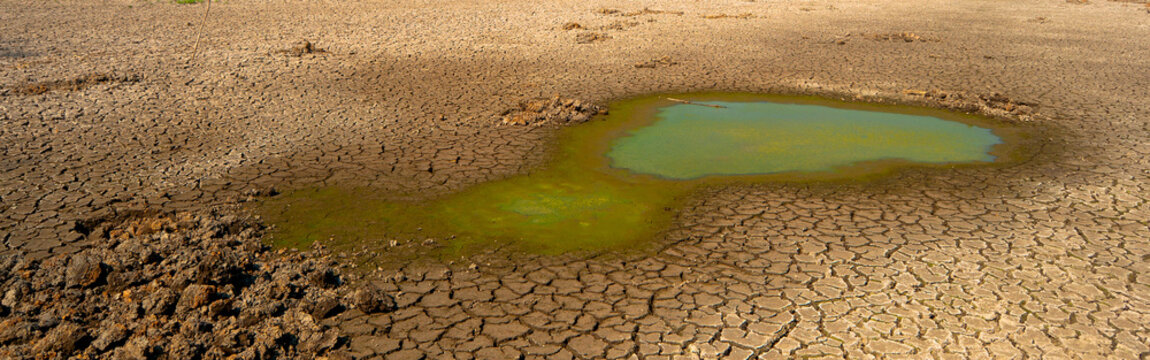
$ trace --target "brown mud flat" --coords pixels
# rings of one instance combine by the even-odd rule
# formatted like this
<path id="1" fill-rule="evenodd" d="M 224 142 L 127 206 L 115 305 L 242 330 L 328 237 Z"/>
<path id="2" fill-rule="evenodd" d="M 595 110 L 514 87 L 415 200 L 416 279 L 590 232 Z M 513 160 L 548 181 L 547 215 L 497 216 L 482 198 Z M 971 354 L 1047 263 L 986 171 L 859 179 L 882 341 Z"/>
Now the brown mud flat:
<path id="1" fill-rule="evenodd" d="M 659 1 L 649 7 L 684 15 L 647 14 L 631 3 L 477 1 L 441 7 L 419 2 L 216 2 L 194 64 L 186 63 L 194 42 L 187 19 L 199 19 L 203 7 L 171 4 L 0 1 L 0 31 L 12 35 L 0 48 L 0 78 L 9 96 L 0 97 L 0 252 L 39 259 L 76 254 L 92 246 L 76 225 L 111 208 L 193 211 L 248 198 L 249 189 L 297 189 L 346 183 L 416 196 L 434 196 L 526 172 L 545 162 L 554 128 L 499 125 L 501 111 L 523 100 L 560 94 L 598 105 L 644 93 L 718 91 L 816 95 L 853 101 L 902 101 L 1039 123 L 1046 141 L 1031 159 L 1010 167 L 959 170 L 911 169 L 868 182 L 815 186 L 801 183 L 704 188 L 658 250 L 644 254 L 510 258 L 503 254 L 477 255 L 468 262 L 407 264 L 369 281 L 395 298 L 398 311 L 371 315 L 348 310 L 324 321 L 349 337 L 352 357 L 587 359 L 866 357 L 1001 357 L 1138 358 L 1148 352 L 1150 235 L 1150 167 L 1148 87 L 1140 81 L 1150 69 L 1146 6 L 1102 0 L 1073 5 L 1059 0 L 987 1 L 735 2 Z M 69 74 L 140 74 L 138 83 L 14 97 L 17 79 L 69 79 Z M 835 43 L 845 34 L 915 34 L 940 41 L 850 41 Z M 323 46 L 323 56 L 276 55 L 303 37 Z M 612 39 L 576 45 L 571 22 Z M 677 65 L 635 69 L 634 65 L 667 56 Z M 703 15 L 745 13 L 756 18 L 708 20 Z M 1032 107 L 1043 116 L 1020 114 L 1016 104 Z M 594 12 L 602 7 L 620 10 L 610 16 Z"/>

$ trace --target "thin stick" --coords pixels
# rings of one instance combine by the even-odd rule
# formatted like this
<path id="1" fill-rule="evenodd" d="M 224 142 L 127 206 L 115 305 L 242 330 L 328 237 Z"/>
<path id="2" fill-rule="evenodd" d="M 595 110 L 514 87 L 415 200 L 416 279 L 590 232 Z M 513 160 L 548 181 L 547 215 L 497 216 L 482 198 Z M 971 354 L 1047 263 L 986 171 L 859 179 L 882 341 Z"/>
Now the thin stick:
<path id="1" fill-rule="evenodd" d="M 193 51 L 189 62 L 194 62 L 196 56 L 198 51 L 198 47 L 203 33 L 204 27 L 208 18 L 210 11 L 211 0 L 206 0 L 206 9 L 199 28 L 196 35 L 196 40 L 194 44 Z"/>
<path id="2" fill-rule="evenodd" d="M 726 108 L 726 106 L 709 104 L 706 104 L 694 102 L 687 100 L 685 100 L 673 98 L 668 97 L 667 100 L 679 103 L 693 105 L 703 106 L 715 108 Z"/>

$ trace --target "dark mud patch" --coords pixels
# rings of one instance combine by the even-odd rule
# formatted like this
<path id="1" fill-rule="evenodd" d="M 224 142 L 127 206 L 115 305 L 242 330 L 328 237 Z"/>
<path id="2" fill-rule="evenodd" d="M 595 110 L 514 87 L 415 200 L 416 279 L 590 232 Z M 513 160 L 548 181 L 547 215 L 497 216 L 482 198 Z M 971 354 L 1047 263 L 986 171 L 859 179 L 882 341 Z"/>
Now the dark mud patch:
<path id="1" fill-rule="evenodd" d="M 118 75 L 112 74 L 99 73 L 86 75 L 71 79 L 63 80 L 54 80 L 30 83 L 15 86 L 10 89 L 10 93 L 16 95 L 38 95 L 56 91 L 78 91 L 95 85 L 109 83 L 135 83 L 140 81 L 142 77 L 138 75 Z"/>
<path id="2" fill-rule="evenodd" d="M 325 49 L 316 47 L 313 43 L 305 39 L 300 41 L 288 48 L 277 51 L 277 53 L 284 54 L 291 56 L 298 57 L 309 54 L 326 53 Z"/>

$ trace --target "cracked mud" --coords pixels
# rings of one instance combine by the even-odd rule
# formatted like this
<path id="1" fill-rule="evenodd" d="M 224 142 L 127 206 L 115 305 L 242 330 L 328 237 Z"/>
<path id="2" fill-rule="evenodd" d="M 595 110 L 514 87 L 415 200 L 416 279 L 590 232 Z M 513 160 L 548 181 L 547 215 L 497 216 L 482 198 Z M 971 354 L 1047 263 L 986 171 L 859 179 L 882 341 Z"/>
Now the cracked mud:
<path id="1" fill-rule="evenodd" d="M 370 315 L 352 309 L 323 321 L 349 338 L 346 355 L 364 358 L 558 359 L 787 358 L 1138 358 L 1150 355 L 1150 185 L 1150 91 L 1143 80 L 1150 67 L 1146 6 L 1127 2 L 1035 0 L 1005 2 L 655 1 L 642 7 L 621 1 L 469 1 L 451 6 L 367 0 L 333 3 L 228 1 L 214 4 L 194 64 L 187 61 L 195 41 L 188 22 L 203 15 L 202 7 L 164 2 L 68 2 L 0 2 L 0 90 L 0 233 L 0 252 L 44 259 L 93 247 L 79 225 L 117 210 L 193 211 L 305 188 L 366 185 L 415 198 L 439 196 L 530 171 L 544 163 L 562 120 L 536 126 L 503 124 L 504 111 L 530 99 L 571 98 L 598 105 L 642 94 L 717 91 L 816 95 L 854 101 L 918 104 L 977 113 L 1037 129 L 1032 155 L 1008 167 L 909 170 L 863 182 L 752 184 L 705 188 L 690 199 L 655 249 L 605 254 L 527 255 L 495 251 L 462 259 L 392 263 L 383 278 L 366 279 L 396 297 L 396 312 Z M 440 246 L 419 239 L 397 243 L 393 251 L 417 253 Z M 284 55 L 303 39 L 324 52 Z M 25 84 L 61 84 L 41 93 L 14 93 Z M 85 74 L 109 74 L 111 81 L 84 81 Z M 73 336 L 89 330 L 69 327 L 52 333 Z"/>

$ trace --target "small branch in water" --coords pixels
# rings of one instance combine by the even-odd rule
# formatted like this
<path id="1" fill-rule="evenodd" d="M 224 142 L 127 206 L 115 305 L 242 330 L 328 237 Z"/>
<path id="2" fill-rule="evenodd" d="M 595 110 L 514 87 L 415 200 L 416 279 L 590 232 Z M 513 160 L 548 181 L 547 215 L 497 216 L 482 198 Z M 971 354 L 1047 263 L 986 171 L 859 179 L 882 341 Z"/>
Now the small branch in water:
<path id="1" fill-rule="evenodd" d="M 720 105 L 706 104 L 694 102 L 692 101 L 673 98 L 668 97 L 667 100 L 675 102 L 684 104 L 704 106 L 708 107 L 717 108 L 727 108 L 724 106 Z"/>

